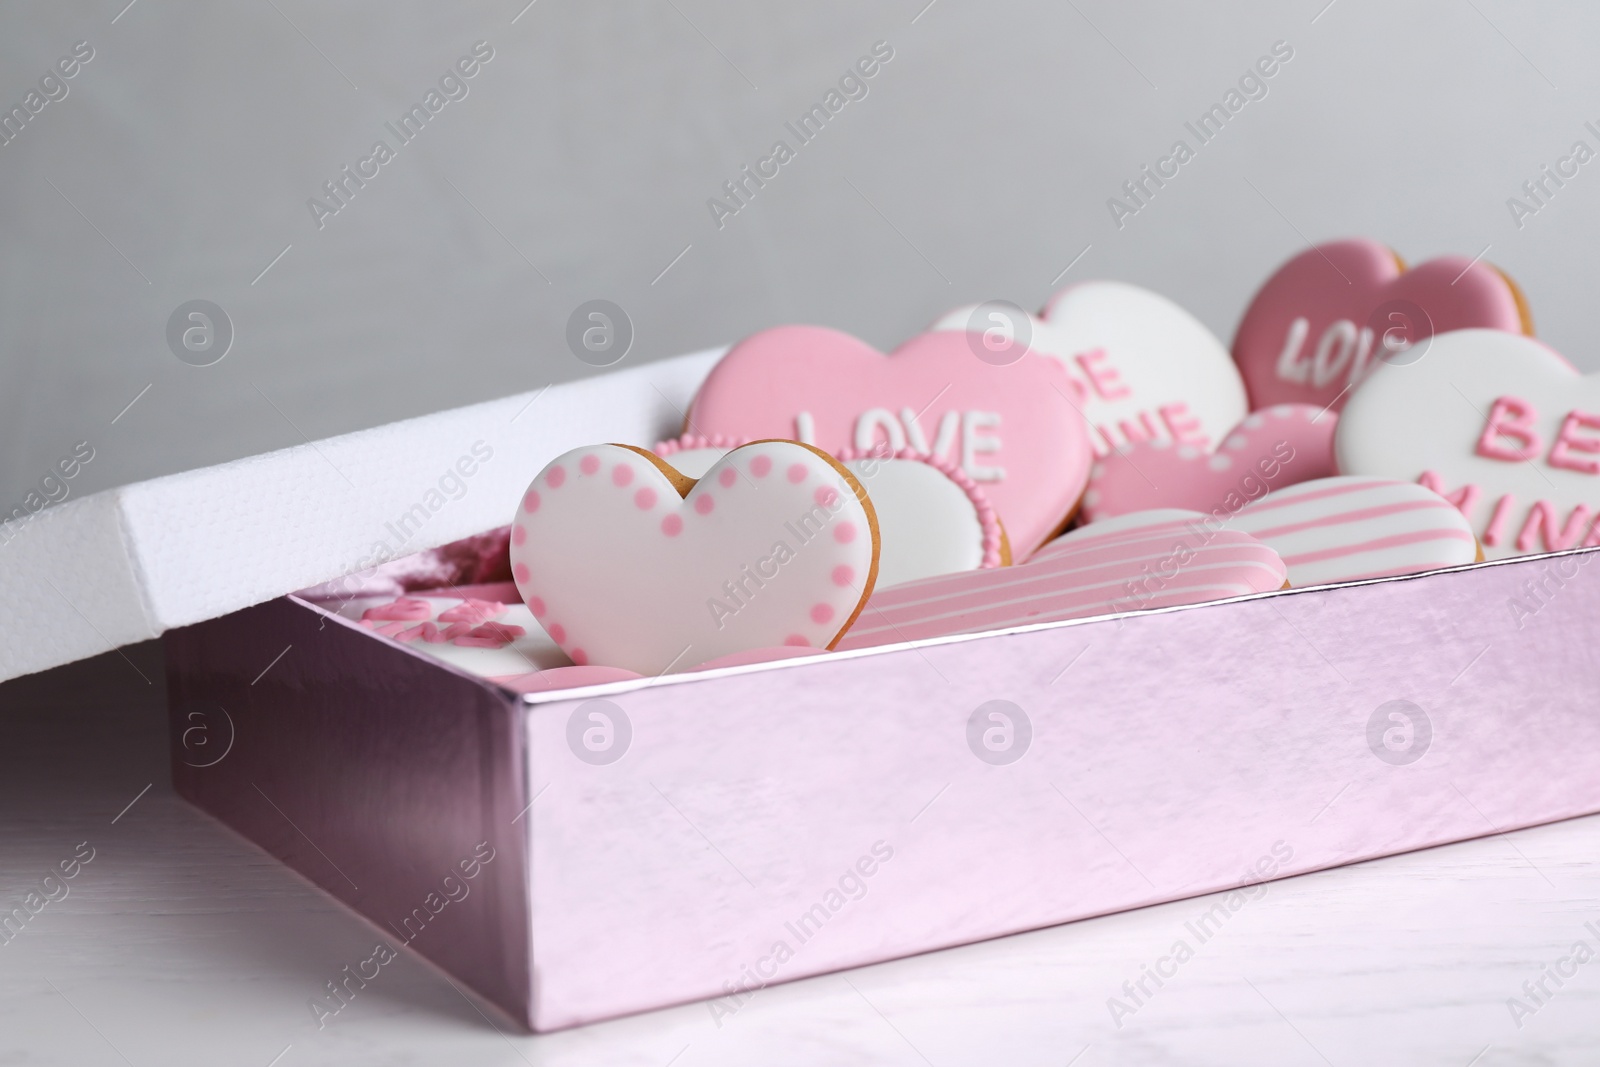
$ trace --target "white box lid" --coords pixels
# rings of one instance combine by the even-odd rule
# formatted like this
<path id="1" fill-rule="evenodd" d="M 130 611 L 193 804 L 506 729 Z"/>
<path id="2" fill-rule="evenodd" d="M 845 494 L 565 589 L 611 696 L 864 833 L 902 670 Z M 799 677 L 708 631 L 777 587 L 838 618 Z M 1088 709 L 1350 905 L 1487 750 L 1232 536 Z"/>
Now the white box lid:
<path id="1" fill-rule="evenodd" d="M 10 525 L 11 540 L 0 545 L 0 681 L 64 664 L 243 608 L 368 567 L 381 544 L 394 556 L 416 552 L 507 524 L 533 475 L 550 459 L 573 447 L 603 441 L 646 445 L 678 434 L 693 393 L 725 349 L 719 348 L 134 484 L 75 499 Z M 452 471 L 466 489 L 452 499 L 439 485 Z M 463 478 L 456 464 L 465 456 L 473 473 Z"/>

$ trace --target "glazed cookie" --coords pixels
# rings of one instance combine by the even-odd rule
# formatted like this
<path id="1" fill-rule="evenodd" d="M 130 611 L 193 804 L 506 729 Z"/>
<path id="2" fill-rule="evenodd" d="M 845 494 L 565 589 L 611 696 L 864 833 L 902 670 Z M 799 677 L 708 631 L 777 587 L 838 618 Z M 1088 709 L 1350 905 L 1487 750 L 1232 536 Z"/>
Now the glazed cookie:
<path id="1" fill-rule="evenodd" d="M 856 476 L 868 493 L 878 520 L 880 536 L 878 585 L 882 587 L 936 575 L 1002 566 L 1011 563 L 1005 531 L 982 489 L 950 462 L 906 449 L 892 454 L 882 447 L 867 454 L 849 448 L 834 456 Z M 731 448 L 725 438 L 717 443 L 692 434 L 656 445 L 653 450 L 687 475 L 707 469 Z"/>
<path id="2" fill-rule="evenodd" d="M 977 359 L 964 333 L 936 332 L 915 337 L 886 356 L 848 334 L 819 327 L 785 326 L 760 332 L 735 345 L 713 369 L 693 401 L 687 428 L 705 436 L 793 438 L 834 452 L 908 449 L 949 461 L 981 487 L 1005 523 L 1014 553 L 1021 559 L 1063 527 L 1078 506 L 1092 457 L 1087 429 L 1071 398 L 1071 385 L 1057 361 L 1026 351 L 1004 366 Z"/>
<path id="3" fill-rule="evenodd" d="M 983 490 L 958 467 L 942 459 L 905 449 L 893 454 L 863 454 L 849 448 L 837 456 L 864 486 L 879 517 L 881 537 L 879 584 L 885 586 L 956 572 L 1000 567 L 1011 563 L 1005 530 Z"/>
<path id="4" fill-rule="evenodd" d="M 1334 475 L 1333 435 L 1338 416 L 1305 404 L 1275 405 L 1247 416 L 1227 434 L 1215 451 L 1208 453 L 1195 446 L 1162 441 L 1134 443 L 1096 462 L 1083 501 L 1083 520 L 1092 523 L 1123 514 L 1163 507 L 1211 512 L 1233 497 L 1250 500 L 1297 483 Z"/>
<path id="5" fill-rule="evenodd" d="M 1234 530 L 1209 528 L 1196 513 L 1162 510 L 1127 515 L 1073 531 L 1047 545 L 1026 562 L 1014 567 L 946 576 L 884 588 L 870 599 L 866 611 L 837 647 L 849 649 L 1150 608 L 1177 606 L 1278 589 L 1285 583 L 1285 567 L 1275 552 L 1249 535 Z"/>
<path id="6" fill-rule="evenodd" d="M 735 449 L 711 465 L 699 482 L 685 477 L 650 452 L 621 445 L 597 445 L 571 450 L 548 465 L 532 482 L 515 514 L 510 551 L 515 585 L 534 617 L 576 665 L 596 664 L 654 675 L 753 649 L 780 646 L 832 647 L 860 610 L 876 581 L 879 534 L 871 504 L 854 475 L 818 449 L 788 441 L 760 441 Z"/>
<path id="7" fill-rule="evenodd" d="M 1387 246 L 1355 238 L 1316 246 L 1287 261 L 1257 292 L 1238 327 L 1232 352 L 1248 388 L 1252 409 L 1290 401 L 1340 409 L 1353 387 L 1382 362 L 1410 363 L 1406 350 L 1432 336 L 1464 328 L 1487 328 L 1532 335 L 1532 322 L 1521 294 L 1509 278 L 1490 265 L 1461 256 L 1442 256 L 1409 269 Z"/>
<path id="8" fill-rule="evenodd" d="M 1265 543 L 1283 558 L 1290 584 L 1297 587 L 1408 574 L 1474 562 L 1482 557 L 1467 520 L 1439 495 L 1417 484 L 1378 478 L 1341 476 L 1312 480 L 1273 492 L 1241 509 L 1227 525 Z"/>
<path id="9" fill-rule="evenodd" d="M 1490 330 L 1464 330 L 1436 336 L 1425 358 L 1411 365 L 1382 367 L 1350 398 L 1336 434 L 1335 449 L 1340 469 L 1349 474 L 1415 481 L 1444 496 L 1466 517 L 1489 559 L 1600 543 L 1600 376 L 1582 376 L 1557 352 L 1531 338 Z"/>
<path id="10" fill-rule="evenodd" d="M 1056 292 L 1039 316 L 1026 316 L 1026 322 L 1013 322 L 1016 313 L 999 304 L 971 305 L 947 313 L 931 328 L 939 330 L 975 331 L 1002 344 L 1015 340 L 1059 362 L 1067 373 L 1074 401 L 1088 422 L 1096 455 L 1104 457 L 1139 441 L 1174 442 L 1209 451 L 1248 411 L 1243 383 L 1225 346 L 1197 318 L 1163 295 L 1123 282 L 1098 280 L 1075 284 Z"/>

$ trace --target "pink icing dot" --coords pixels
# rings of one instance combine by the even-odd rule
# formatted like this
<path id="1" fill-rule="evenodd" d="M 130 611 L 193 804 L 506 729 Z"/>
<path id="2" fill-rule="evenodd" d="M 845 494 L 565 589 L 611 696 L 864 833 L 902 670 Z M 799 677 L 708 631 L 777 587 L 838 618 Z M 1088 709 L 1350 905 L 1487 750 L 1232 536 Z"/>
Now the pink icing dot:
<path id="1" fill-rule="evenodd" d="M 580 469 L 584 475 L 592 475 L 598 472 L 602 463 L 597 455 L 590 454 L 583 457 L 580 462 Z"/>
<path id="2" fill-rule="evenodd" d="M 791 634 L 785 638 L 784 643 L 787 646 L 811 647 L 808 639 L 801 635 L 797 634 Z"/>
<path id="3" fill-rule="evenodd" d="M 680 533 L 683 527 L 682 517 L 675 513 L 664 517 L 661 523 L 662 532 L 669 537 L 675 537 Z"/>
<path id="4" fill-rule="evenodd" d="M 713 509 L 715 505 L 714 500 L 709 493 L 703 493 L 697 496 L 694 506 L 696 512 L 703 515 L 709 514 Z"/>
<path id="5" fill-rule="evenodd" d="M 537 512 L 541 502 L 540 497 L 537 491 L 530 488 L 526 493 L 523 499 L 523 509 L 529 513 Z"/>
<path id="6" fill-rule="evenodd" d="M 731 466 L 721 471 L 718 477 L 719 483 L 725 488 L 730 488 L 734 483 L 737 475 L 735 470 Z"/>
<path id="7" fill-rule="evenodd" d="M 847 520 L 838 524 L 834 530 L 834 536 L 836 541 L 842 544 L 849 543 L 855 539 L 857 531 L 855 525 Z"/>
<path id="8" fill-rule="evenodd" d="M 770 457 L 763 455 L 759 455 L 752 459 L 750 469 L 752 474 L 758 477 L 763 477 L 770 472 L 772 464 Z"/>
<path id="9" fill-rule="evenodd" d="M 588 657 L 586 653 L 583 649 L 575 647 L 569 651 L 568 655 L 575 665 L 580 666 L 588 665 Z"/>
<path id="10" fill-rule="evenodd" d="M 513 566 L 513 572 L 515 580 L 520 583 L 527 583 L 531 578 L 531 573 L 526 564 L 519 562 Z"/>
<path id="11" fill-rule="evenodd" d="M 825 486 L 819 486 L 814 494 L 814 498 L 817 503 L 825 507 L 833 507 L 838 499 L 838 493 L 833 488 Z"/>
<path id="12" fill-rule="evenodd" d="M 559 622 L 548 626 L 547 631 L 552 640 L 556 641 L 558 644 L 564 642 L 566 637 L 566 632 L 563 626 Z"/>
<path id="13" fill-rule="evenodd" d="M 832 580 L 835 585 L 845 587 L 853 585 L 855 574 L 853 567 L 841 564 L 835 567 L 832 572 Z"/>
<path id="14" fill-rule="evenodd" d="M 648 487 L 638 489 L 634 496 L 634 501 L 637 507 L 643 510 L 648 510 L 654 506 L 657 500 L 657 495 L 655 491 Z"/>
<path id="15" fill-rule="evenodd" d="M 612 476 L 612 480 L 616 486 L 621 487 L 629 485 L 633 480 L 634 476 L 634 472 L 632 468 L 624 464 L 620 464 L 613 469 Z"/>
<path id="16" fill-rule="evenodd" d="M 527 599 L 527 604 L 532 614 L 537 618 L 542 618 L 546 612 L 546 606 L 542 598 L 535 596 Z"/>
<path id="17" fill-rule="evenodd" d="M 789 466 L 787 472 L 787 478 L 792 483 L 800 483 L 806 479 L 808 472 L 807 467 L 801 463 L 794 463 Z"/>
<path id="18" fill-rule="evenodd" d="M 830 621 L 834 617 L 835 611 L 830 605 L 819 603 L 810 608 L 810 616 L 815 623 L 820 624 L 824 624 Z"/>
<path id="19" fill-rule="evenodd" d="M 513 529 L 511 539 L 513 545 L 520 546 L 526 542 L 527 534 L 526 530 L 522 525 L 518 524 Z"/>
<path id="20" fill-rule="evenodd" d="M 547 473 L 547 481 L 551 488 L 558 488 L 564 483 L 566 476 L 564 468 L 558 465 L 551 467 Z"/>

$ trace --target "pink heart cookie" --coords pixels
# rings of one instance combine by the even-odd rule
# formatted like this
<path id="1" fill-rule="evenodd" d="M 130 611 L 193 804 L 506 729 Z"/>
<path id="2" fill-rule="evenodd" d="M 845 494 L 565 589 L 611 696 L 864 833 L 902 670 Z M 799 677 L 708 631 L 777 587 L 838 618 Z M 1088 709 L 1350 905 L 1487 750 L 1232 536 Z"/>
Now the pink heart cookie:
<path id="1" fill-rule="evenodd" d="M 999 570 L 970 572 L 903 584 L 879 591 L 870 600 L 858 621 L 837 647 L 842 650 L 1141 609 L 1174 606 L 1278 589 L 1285 581 L 1285 567 L 1275 552 L 1250 536 L 1234 530 L 1210 528 L 1194 513 L 1165 510 L 1122 516 L 1073 531 L 1047 545 L 1024 564 Z"/>
<path id="2" fill-rule="evenodd" d="M 1138 441 L 1173 441 L 1210 450 L 1248 411 L 1244 385 L 1226 347 L 1190 312 L 1158 293 L 1119 281 L 1095 280 L 1072 284 L 1055 293 L 1039 316 L 1015 323 L 1016 313 L 996 304 L 970 305 L 945 314 L 932 328 L 942 330 L 983 330 L 993 346 L 1025 339 L 1028 348 L 1059 361 L 1071 381 L 1073 398 L 1089 425 L 1096 454 L 1102 457 Z"/>
<path id="3" fill-rule="evenodd" d="M 1027 351 L 1005 366 L 980 361 L 963 332 L 935 332 L 914 337 L 886 356 L 851 335 L 815 326 L 786 326 L 760 332 L 735 345 L 713 369 L 694 400 L 688 419 L 691 431 L 708 436 L 795 438 L 837 453 L 848 448 L 870 451 L 881 442 L 895 452 L 906 448 L 950 460 L 982 487 L 1005 524 L 1014 554 L 1022 559 L 1059 530 L 1073 513 L 1082 494 L 1092 456 L 1087 430 L 1071 399 L 1071 384 L 1056 361 Z"/>
<path id="4" fill-rule="evenodd" d="M 1581 375 L 1557 352 L 1531 338 L 1491 330 L 1462 330 L 1436 337 L 1427 357 L 1409 366 L 1384 366 L 1356 391 L 1341 418 L 1334 446 L 1342 472 L 1417 482 L 1445 496 L 1468 520 L 1490 558 L 1600 544 L 1600 375 Z"/>
<path id="5" fill-rule="evenodd" d="M 1437 494 L 1415 483 L 1368 477 L 1328 477 L 1277 490 L 1243 508 L 1227 522 L 1228 528 L 1247 533 L 1268 545 L 1283 558 L 1290 584 L 1297 587 L 1416 573 L 1474 562 L 1481 556 L 1469 524 L 1452 505 Z"/>
<path id="6" fill-rule="evenodd" d="M 644 450 L 609 444 L 574 449 L 553 461 L 533 480 L 514 517 L 510 553 L 514 580 L 531 613 L 575 664 L 605 665 L 653 675 L 752 649 L 788 645 L 830 648 L 854 618 L 875 584 L 879 540 L 875 515 L 860 485 L 848 471 L 818 449 L 788 441 L 761 441 L 736 449 L 719 460 L 696 483 Z"/>
<path id="7" fill-rule="evenodd" d="M 1394 252 L 1377 242 L 1355 238 L 1315 246 L 1283 264 L 1257 292 L 1238 327 L 1232 350 L 1246 383 L 1253 409 L 1289 401 L 1339 409 L 1349 390 L 1386 359 L 1408 361 L 1401 353 L 1409 346 L 1446 331 L 1480 327 L 1532 335 L 1531 318 L 1521 294 L 1510 279 L 1491 265 L 1459 256 L 1439 257 L 1409 270 Z"/>
<path id="8" fill-rule="evenodd" d="M 1334 474 L 1333 437 L 1337 416 L 1306 404 L 1275 405 L 1245 417 L 1221 442 L 1216 451 L 1209 454 L 1194 446 L 1163 440 L 1131 444 L 1095 463 L 1083 501 L 1083 520 L 1092 523 L 1120 515 L 1157 508 L 1177 508 L 1209 513 L 1221 507 L 1231 512 L 1273 490 Z"/>

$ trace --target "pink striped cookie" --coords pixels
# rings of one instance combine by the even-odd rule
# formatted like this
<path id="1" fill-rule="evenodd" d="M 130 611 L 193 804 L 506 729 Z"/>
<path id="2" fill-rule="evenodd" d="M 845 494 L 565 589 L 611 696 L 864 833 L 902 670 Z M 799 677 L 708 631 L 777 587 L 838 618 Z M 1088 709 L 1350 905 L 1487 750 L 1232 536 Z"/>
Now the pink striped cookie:
<path id="1" fill-rule="evenodd" d="M 1225 436 L 1214 452 L 1162 438 L 1133 442 L 1095 462 L 1083 501 L 1083 520 L 1090 523 L 1133 512 L 1157 508 L 1179 508 L 1205 512 L 1219 510 L 1234 511 L 1273 490 L 1334 474 L 1333 438 L 1338 416 L 1315 406 L 1283 403 L 1249 414 Z"/>
<path id="2" fill-rule="evenodd" d="M 1249 535 L 1228 529 L 1210 529 L 1200 514 L 1172 509 L 1137 513 L 1080 528 L 1046 545 L 1024 564 L 996 570 L 970 572 L 903 584 L 874 593 L 855 625 L 836 646 L 849 649 L 1149 608 L 1168 607 L 1279 589 L 1284 585 L 1285 568 L 1275 552 Z"/>
<path id="3" fill-rule="evenodd" d="M 1378 478 L 1336 477 L 1315 480 L 1273 492 L 1240 510 L 1226 526 L 1247 533 L 1276 550 L 1287 566 L 1289 582 L 1296 587 L 1406 574 L 1473 562 L 1482 557 L 1469 523 L 1449 501 L 1418 484 Z"/>

